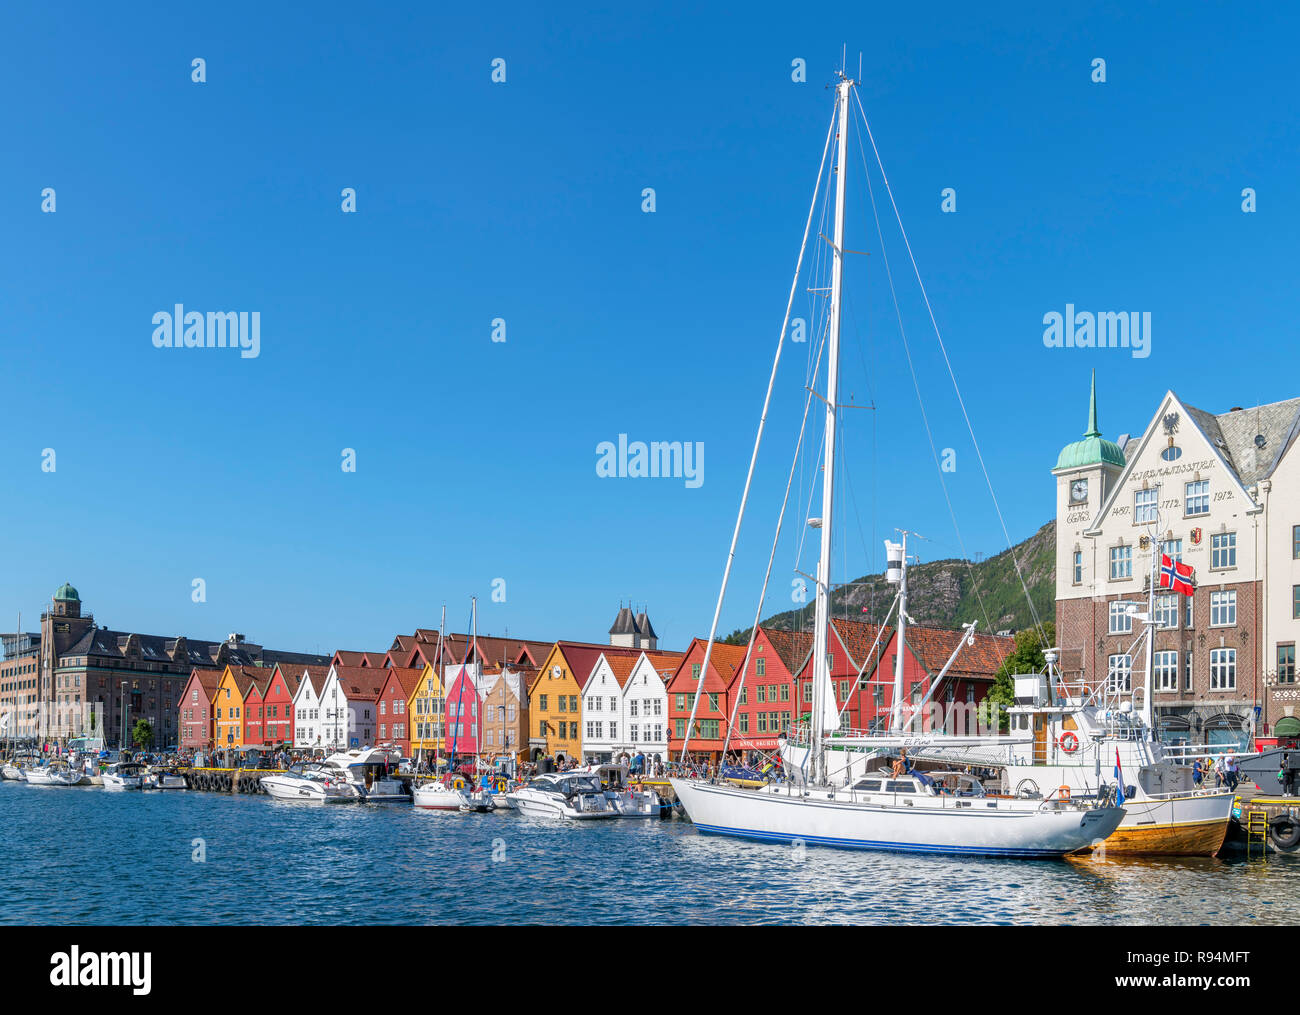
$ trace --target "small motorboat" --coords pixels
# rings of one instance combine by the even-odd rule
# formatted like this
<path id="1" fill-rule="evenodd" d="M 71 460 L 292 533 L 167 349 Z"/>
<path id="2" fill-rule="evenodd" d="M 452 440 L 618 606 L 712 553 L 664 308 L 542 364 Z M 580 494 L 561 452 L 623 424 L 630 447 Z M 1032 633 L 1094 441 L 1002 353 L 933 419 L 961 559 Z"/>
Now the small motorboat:
<path id="1" fill-rule="evenodd" d="M 383 748 L 367 748 L 338 753 L 325 758 L 325 766 L 337 771 L 342 779 L 356 790 L 362 802 L 371 803 L 412 803 L 412 795 L 401 780 L 393 777 L 398 768 L 400 757 L 396 751 Z"/>
<path id="2" fill-rule="evenodd" d="M 509 794 L 516 809 L 525 816 L 589 820 L 620 817 L 620 813 L 608 799 L 598 776 L 590 772 L 566 772 L 535 777 Z"/>
<path id="3" fill-rule="evenodd" d="M 354 803 L 361 800 L 361 796 L 342 771 L 319 762 L 298 762 L 283 772 L 261 777 L 260 782 L 268 795 L 278 800 L 303 802 L 316 804 L 337 803 Z"/>
<path id="4" fill-rule="evenodd" d="M 47 768 L 49 783 L 51 785 L 70 787 L 70 786 L 89 785 L 90 779 L 81 768 L 60 762 L 54 762 Z"/>
<path id="5" fill-rule="evenodd" d="M 578 770 L 596 775 L 600 779 L 607 799 L 621 817 L 661 818 L 671 816 L 671 806 L 655 790 L 635 789 L 630 785 L 628 766 L 620 764 L 589 765 Z"/>
<path id="6" fill-rule="evenodd" d="M 147 790 L 182 790 L 187 789 L 186 781 L 177 768 L 168 766 L 151 766 L 144 772 L 141 788 Z"/>
<path id="7" fill-rule="evenodd" d="M 461 777 L 426 780 L 415 786 L 412 795 L 413 802 L 416 807 L 426 810 L 449 812 L 458 812 L 470 810 L 470 792 L 466 781 Z"/>
<path id="8" fill-rule="evenodd" d="M 143 786 L 144 772 L 143 766 L 135 762 L 118 762 L 108 766 L 102 775 L 103 788 L 108 791 L 141 790 Z"/>

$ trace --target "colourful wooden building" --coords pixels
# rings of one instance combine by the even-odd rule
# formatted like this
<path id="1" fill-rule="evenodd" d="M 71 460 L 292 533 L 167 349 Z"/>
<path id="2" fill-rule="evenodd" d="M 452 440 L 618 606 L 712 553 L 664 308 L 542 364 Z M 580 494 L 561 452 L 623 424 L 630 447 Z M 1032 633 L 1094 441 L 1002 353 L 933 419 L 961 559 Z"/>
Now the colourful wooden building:
<path id="1" fill-rule="evenodd" d="M 714 763 L 720 758 L 727 719 L 730 713 L 732 694 L 740 673 L 740 667 L 745 655 L 745 646 L 715 643 L 709 660 L 708 673 L 702 672 L 707 639 L 694 638 L 667 685 L 670 723 L 668 746 L 670 758 L 675 761 L 681 752 L 693 703 L 697 694 L 703 696 L 697 709 L 689 744 L 689 756 Z"/>
<path id="2" fill-rule="evenodd" d="M 214 705 L 224 670 L 205 668 L 195 668 L 185 685 L 178 703 L 179 746 L 185 750 L 197 750 L 210 748 L 215 741 Z"/>
<path id="3" fill-rule="evenodd" d="M 581 702 L 585 686 L 601 656 L 630 656 L 634 659 L 641 655 L 638 649 L 557 640 L 551 648 L 538 671 L 528 695 L 531 728 L 528 743 L 533 757 L 551 756 L 558 764 L 569 759 L 582 760 L 582 713 Z"/>
<path id="4" fill-rule="evenodd" d="M 410 756 L 411 742 L 411 719 L 408 703 L 421 681 L 423 671 L 415 668 L 397 667 L 382 667 L 378 670 L 385 675 L 377 700 L 377 744 L 391 744 L 399 749 L 403 756 Z"/>
<path id="5" fill-rule="evenodd" d="M 258 679 L 266 676 L 267 670 L 260 667 L 226 665 L 218 686 L 213 708 L 216 746 L 220 748 L 240 747 L 245 743 L 244 713 L 245 698 Z"/>
<path id="6" fill-rule="evenodd" d="M 423 758 L 427 760 L 445 749 L 445 705 L 440 669 L 427 662 L 420 671 L 420 676 L 408 700 L 409 728 L 409 751 L 412 758 Z"/>

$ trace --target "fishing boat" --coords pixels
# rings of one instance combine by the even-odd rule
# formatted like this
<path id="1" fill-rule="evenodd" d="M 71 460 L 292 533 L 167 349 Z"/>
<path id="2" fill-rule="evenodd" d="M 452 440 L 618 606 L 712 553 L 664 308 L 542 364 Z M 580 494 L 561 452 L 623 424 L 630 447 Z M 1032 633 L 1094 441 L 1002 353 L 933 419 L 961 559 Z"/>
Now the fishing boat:
<path id="1" fill-rule="evenodd" d="M 686 774 L 672 775 L 670 783 L 688 816 L 701 831 L 753 839 L 892 851 L 1035 858 L 1062 857 L 1107 838 L 1123 820 L 1124 809 L 1099 785 L 1088 800 L 1063 792 L 1038 800 L 993 797 L 972 788 L 965 797 L 938 792 L 917 775 L 902 769 L 888 781 L 867 775 L 851 780 L 830 770 L 827 736 L 839 728 L 840 715 L 830 677 L 827 644 L 831 574 L 840 405 L 838 388 L 845 247 L 845 194 L 848 174 L 848 137 L 855 82 L 841 71 L 835 91 L 836 99 L 775 358 L 701 670 L 707 673 L 759 452 L 823 177 L 829 164 L 835 188 L 833 238 L 823 237 L 830 249 L 830 286 L 810 288 L 812 292 L 829 291 L 823 347 L 826 353 L 824 390 L 816 395 L 825 408 L 820 516 L 809 519 L 809 528 L 821 531 L 816 572 L 812 691 L 804 766 L 785 765 L 793 777 L 784 784 L 751 789 Z M 703 693 L 693 696 L 680 762 L 686 771 L 690 739 Z M 753 643 L 752 635 L 741 669 L 741 688 Z M 859 100 L 862 128 L 876 150 Z M 821 377 L 820 348 L 811 375 Z"/>
<path id="2" fill-rule="evenodd" d="M 397 770 L 400 758 L 397 752 L 387 748 L 366 748 L 337 753 L 326 758 L 324 763 L 334 776 L 353 788 L 362 802 L 378 804 L 385 803 L 409 803 L 413 798 L 401 780 L 392 776 Z"/>
<path id="3" fill-rule="evenodd" d="M 136 762 L 118 762 L 108 766 L 102 775 L 103 788 L 107 791 L 139 790 L 143 788 L 144 769 L 142 765 Z"/>
<path id="4" fill-rule="evenodd" d="M 535 777 L 509 794 L 515 809 L 525 816 L 577 820 L 593 820 L 619 817 L 620 813 L 609 801 L 598 777 L 592 773 L 572 771 Z"/>
<path id="5" fill-rule="evenodd" d="M 261 777 L 260 782 L 268 795 L 276 799 L 317 804 L 350 803 L 358 802 L 362 798 L 354 785 L 335 768 L 320 762 L 297 762 L 284 772 Z"/>

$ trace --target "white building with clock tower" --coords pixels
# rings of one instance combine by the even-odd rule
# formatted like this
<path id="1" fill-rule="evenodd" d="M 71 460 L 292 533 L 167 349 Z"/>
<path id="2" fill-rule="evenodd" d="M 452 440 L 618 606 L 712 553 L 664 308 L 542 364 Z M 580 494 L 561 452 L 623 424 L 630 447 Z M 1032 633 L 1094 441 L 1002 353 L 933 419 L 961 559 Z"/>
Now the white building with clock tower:
<path id="1" fill-rule="evenodd" d="M 1153 555 L 1162 551 L 1194 568 L 1194 597 L 1157 592 L 1152 692 L 1154 719 L 1164 739 L 1227 744 L 1300 736 L 1300 685 L 1296 678 L 1296 645 L 1300 631 L 1300 455 L 1292 451 L 1300 430 L 1300 398 L 1216 415 L 1183 403 L 1172 390 L 1165 393 L 1143 432 L 1108 441 L 1100 433 L 1094 376 L 1087 432 L 1062 450 L 1052 471 L 1057 483 L 1056 620 L 1065 678 L 1140 690 L 1145 683 L 1143 652 L 1134 646 L 1141 629 L 1125 609 L 1133 601 L 1144 611 Z"/>

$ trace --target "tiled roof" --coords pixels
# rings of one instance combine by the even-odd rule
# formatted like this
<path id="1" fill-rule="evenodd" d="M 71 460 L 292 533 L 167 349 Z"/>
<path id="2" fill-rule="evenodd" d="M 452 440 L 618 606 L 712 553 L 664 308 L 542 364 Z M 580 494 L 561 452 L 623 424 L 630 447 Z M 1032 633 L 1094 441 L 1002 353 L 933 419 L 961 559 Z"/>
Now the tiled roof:
<path id="1" fill-rule="evenodd" d="M 608 665 L 620 688 L 625 687 L 632 672 L 639 660 L 640 655 L 628 655 L 617 654 L 604 656 Z"/>
<path id="2" fill-rule="evenodd" d="M 776 652 L 786 670 L 792 675 L 798 674 L 812 652 L 813 636 L 811 632 L 777 630 L 761 626 L 761 630 Z"/>
<path id="3" fill-rule="evenodd" d="M 339 680 L 341 688 L 348 699 L 378 699 L 388 670 L 358 666 L 335 666 L 333 669 Z"/>
<path id="4" fill-rule="evenodd" d="M 1015 647 L 1014 638 L 976 633 L 974 645 L 963 646 L 952 666 L 949 675 L 964 674 L 992 679 L 1004 659 Z M 906 643 L 924 667 L 932 673 L 938 673 L 956 648 L 964 635 L 964 631 L 916 626 L 907 626 L 905 635 Z"/>
<path id="5" fill-rule="evenodd" d="M 633 661 L 641 655 L 638 649 L 626 648 L 575 642 L 562 641 L 557 643 L 580 689 L 584 689 L 598 660 L 603 653 L 613 665 L 614 658 L 631 655 Z"/>
<path id="6" fill-rule="evenodd" d="M 409 698 L 412 693 L 420 682 L 423 671 L 422 668 L 391 667 L 383 670 L 385 681 L 394 680 L 399 684 L 405 697 Z"/>
<path id="7" fill-rule="evenodd" d="M 869 672 L 879 661 L 879 655 L 888 644 L 892 636 L 892 631 L 888 630 L 881 636 L 881 627 L 872 623 L 838 618 L 833 618 L 831 622 L 832 627 L 854 666 L 861 671 L 865 667 Z M 875 658 L 867 659 L 875 644 Z M 875 641 L 879 634 L 879 642 Z"/>

